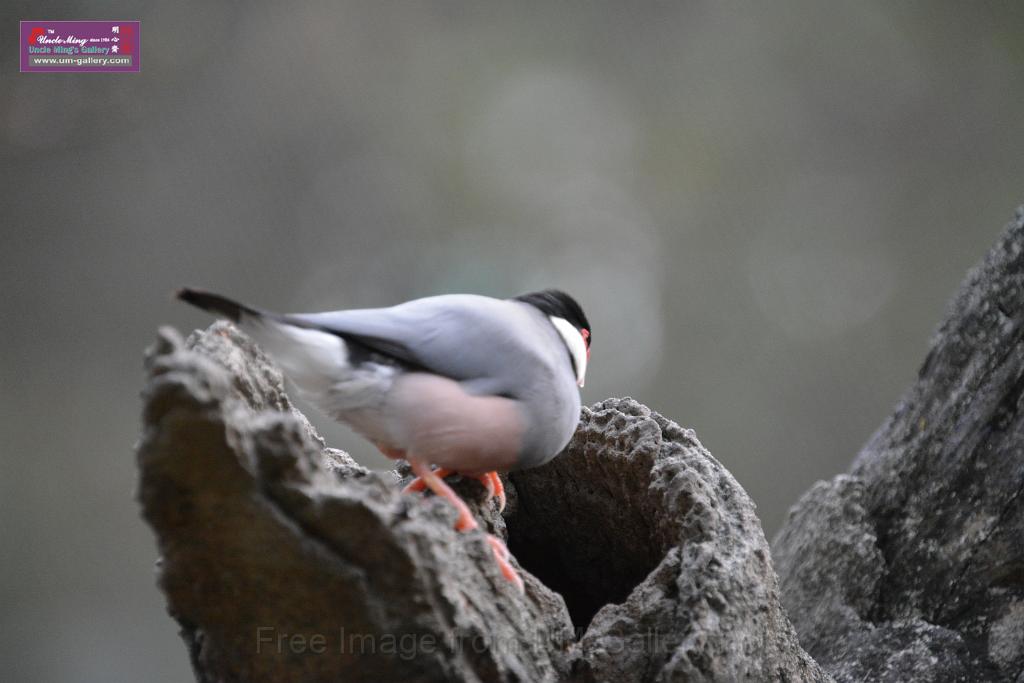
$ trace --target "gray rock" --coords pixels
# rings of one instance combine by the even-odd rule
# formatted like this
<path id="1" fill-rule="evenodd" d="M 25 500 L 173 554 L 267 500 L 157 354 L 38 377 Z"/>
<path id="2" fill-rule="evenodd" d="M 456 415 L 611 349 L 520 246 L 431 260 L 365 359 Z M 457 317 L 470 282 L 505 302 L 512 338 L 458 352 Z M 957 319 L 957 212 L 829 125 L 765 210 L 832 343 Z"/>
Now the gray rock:
<path id="1" fill-rule="evenodd" d="M 148 354 L 143 437 L 138 447 L 139 497 L 144 516 L 156 532 L 161 553 L 160 580 L 172 616 L 178 620 L 199 681 L 569 681 L 830 680 L 797 643 L 795 633 L 781 609 L 767 544 L 749 497 L 692 434 L 630 399 L 611 399 L 584 411 L 580 428 L 566 452 L 544 467 L 514 474 L 508 482 L 509 505 L 503 518 L 475 480 L 456 484 L 486 528 L 506 537 L 524 572 L 525 596 L 500 576 L 482 534 L 453 532 L 454 512 L 441 500 L 399 494 L 399 473 L 371 474 L 342 453 L 328 448 L 287 398 L 281 376 L 259 349 L 230 325 L 219 323 L 185 341 L 167 329 Z"/>
<path id="2" fill-rule="evenodd" d="M 916 381 L 891 416 L 857 456 L 849 474 L 815 486 L 796 505 L 772 547 L 786 608 L 806 649 L 840 681 L 939 681 L 1024 680 L 1024 457 L 1024 344 L 1024 212 L 1021 208 L 997 245 L 968 275 L 936 335 Z"/>
<path id="3" fill-rule="evenodd" d="M 521 503 L 509 521 L 511 550 L 540 578 L 565 597 L 577 628 L 586 628 L 576 650 L 574 681 L 643 681 L 824 680 L 828 678 L 800 647 L 779 603 L 778 588 L 766 541 L 752 502 L 734 478 L 699 443 L 693 431 L 682 428 L 634 400 L 609 399 L 583 411 L 581 423 L 566 452 L 543 467 L 511 474 Z"/>
<path id="4" fill-rule="evenodd" d="M 337 451 L 325 451 L 322 441 L 286 399 L 280 374 L 246 338 L 229 325 L 218 323 L 183 346 L 175 333 L 165 330 L 146 361 L 151 378 L 145 392 L 144 434 L 137 451 L 141 478 L 138 493 L 144 516 L 157 532 L 161 554 L 160 584 L 180 625 L 199 681 L 552 681 L 566 675 L 571 629 L 563 601 L 527 574 L 525 596 L 500 576 L 481 533 L 458 534 L 451 528 L 455 514 L 441 501 L 399 495 L 395 476 L 371 474 Z"/>

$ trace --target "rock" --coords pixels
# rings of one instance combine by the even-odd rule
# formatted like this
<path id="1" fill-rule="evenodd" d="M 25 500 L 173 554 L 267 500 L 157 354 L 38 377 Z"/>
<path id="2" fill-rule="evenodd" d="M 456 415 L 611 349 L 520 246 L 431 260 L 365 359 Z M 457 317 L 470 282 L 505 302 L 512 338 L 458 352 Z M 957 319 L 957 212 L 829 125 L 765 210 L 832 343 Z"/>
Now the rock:
<path id="1" fill-rule="evenodd" d="M 583 411 L 581 423 L 566 452 L 543 467 L 512 473 L 520 504 L 508 521 L 511 550 L 543 581 L 564 596 L 577 629 L 585 629 L 576 649 L 574 681 L 824 680 L 828 678 L 799 646 L 791 626 L 780 608 L 777 583 L 768 548 L 752 502 L 734 478 L 701 445 L 694 434 L 629 398 L 609 399 Z"/>
<path id="2" fill-rule="evenodd" d="M 148 355 L 143 437 L 138 447 L 139 497 L 145 518 L 156 531 L 161 556 L 160 585 L 178 622 L 199 681 L 569 681 L 830 680 L 800 647 L 781 607 L 767 544 L 749 497 L 692 434 L 631 399 L 611 399 L 583 411 L 581 426 L 566 452 L 544 467 L 513 474 L 508 481 L 509 505 L 503 518 L 475 480 L 455 484 L 485 527 L 506 538 L 524 573 L 525 596 L 500 576 L 481 532 L 455 533 L 453 512 L 443 500 L 399 494 L 400 473 L 371 473 L 341 452 L 329 449 L 287 398 L 281 376 L 259 349 L 231 325 L 218 323 L 184 341 L 166 329 Z"/>
<path id="3" fill-rule="evenodd" d="M 145 392 L 144 434 L 137 451 L 141 475 L 138 495 L 146 519 L 157 532 L 161 554 L 160 584 L 186 641 L 198 681 L 552 681 L 565 676 L 572 633 L 563 601 L 527 574 L 525 596 L 500 576 L 481 533 L 458 534 L 451 528 L 455 515 L 444 502 L 399 495 L 394 475 L 371 474 L 337 451 L 326 452 L 319 437 L 286 399 L 280 374 L 251 342 L 229 325 L 220 322 L 182 345 L 173 332 L 163 332 L 147 363 L 151 377 Z"/>
<path id="4" fill-rule="evenodd" d="M 916 381 L 891 416 L 858 455 L 849 473 L 813 487 L 796 505 L 772 546 L 785 606 L 807 651 L 840 681 L 1024 681 L 1024 414 L 1021 410 L 1024 374 L 1024 209 L 1020 209 L 997 245 L 968 275 L 936 335 Z"/>

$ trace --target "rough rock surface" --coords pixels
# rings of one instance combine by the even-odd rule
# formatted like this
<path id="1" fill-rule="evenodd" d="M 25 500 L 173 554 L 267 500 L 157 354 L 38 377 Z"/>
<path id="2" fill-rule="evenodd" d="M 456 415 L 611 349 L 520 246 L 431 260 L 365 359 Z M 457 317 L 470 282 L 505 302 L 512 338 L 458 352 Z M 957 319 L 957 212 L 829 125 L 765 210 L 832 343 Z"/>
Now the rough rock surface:
<path id="1" fill-rule="evenodd" d="M 611 399 L 584 411 L 581 426 L 566 452 L 542 468 L 514 474 L 508 485 L 510 500 L 503 519 L 474 480 L 457 485 L 486 527 L 505 537 L 524 568 L 525 596 L 500 577 L 482 534 L 453 532 L 454 512 L 440 500 L 398 494 L 400 473 L 368 473 L 343 453 L 328 449 L 286 397 L 280 374 L 251 342 L 229 325 L 219 323 L 185 341 L 166 329 L 148 355 L 143 436 L 138 448 L 140 504 L 157 535 L 161 555 L 160 580 L 200 681 L 571 681 L 830 680 L 797 644 L 795 633 L 781 609 L 769 551 L 750 499 L 725 469 L 687 431 L 630 399 Z"/>
<path id="2" fill-rule="evenodd" d="M 1024 409 L 1024 344 L 1024 209 L 1019 209 L 1015 220 L 983 262 L 969 273 L 936 335 L 917 379 L 888 420 L 859 453 L 849 474 L 818 484 L 801 498 L 773 545 L 786 608 L 807 651 L 840 681 L 1024 681 Z"/>
<path id="3" fill-rule="evenodd" d="M 455 515 L 444 502 L 399 496 L 396 476 L 369 473 L 341 452 L 328 450 L 284 394 L 281 376 L 256 347 L 230 325 L 219 323 L 183 345 L 172 331 L 163 331 L 147 362 L 151 378 L 145 393 L 145 431 L 137 452 L 141 471 L 139 495 L 145 517 L 157 532 L 162 556 L 160 582 L 189 650 L 196 675 L 200 681 L 537 681 L 552 680 L 566 671 L 565 646 L 573 635 L 562 599 L 528 576 L 525 597 L 500 576 L 481 533 L 458 534 L 451 528 Z"/>
<path id="4" fill-rule="evenodd" d="M 576 652 L 575 679 L 583 681 L 714 680 L 825 680 L 823 672 L 800 648 L 779 603 L 778 588 L 767 544 L 752 502 L 734 478 L 699 443 L 695 435 L 631 399 L 609 399 L 583 411 L 581 423 L 566 452 L 543 467 L 511 474 L 520 502 L 508 521 L 511 550 L 540 578 L 564 596 L 577 627 L 586 627 Z"/>

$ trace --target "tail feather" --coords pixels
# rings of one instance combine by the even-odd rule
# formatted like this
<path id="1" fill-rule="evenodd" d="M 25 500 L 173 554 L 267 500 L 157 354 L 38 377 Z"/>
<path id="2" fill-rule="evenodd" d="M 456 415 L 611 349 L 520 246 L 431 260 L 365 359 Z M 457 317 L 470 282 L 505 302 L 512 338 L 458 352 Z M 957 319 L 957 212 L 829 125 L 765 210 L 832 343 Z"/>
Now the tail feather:
<path id="1" fill-rule="evenodd" d="M 256 309 L 216 294 L 200 290 L 185 288 L 177 291 L 177 298 L 212 313 L 225 317 L 235 323 L 272 356 L 284 372 L 301 388 L 317 396 L 325 393 L 348 367 L 347 345 L 339 336 L 287 316 Z"/>
<path id="2" fill-rule="evenodd" d="M 255 317 L 262 316 L 262 312 L 222 296 L 206 291 L 188 288 L 183 288 L 177 291 L 176 296 L 179 299 L 209 312 L 223 316 L 236 323 L 240 322 L 242 316 L 247 315 Z"/>

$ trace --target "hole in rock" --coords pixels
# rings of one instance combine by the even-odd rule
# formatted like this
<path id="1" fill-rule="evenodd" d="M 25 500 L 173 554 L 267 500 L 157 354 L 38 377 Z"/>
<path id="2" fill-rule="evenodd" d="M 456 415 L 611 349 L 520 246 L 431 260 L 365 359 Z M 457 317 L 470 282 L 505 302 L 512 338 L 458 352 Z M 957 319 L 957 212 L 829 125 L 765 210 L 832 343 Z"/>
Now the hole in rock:
<path id="1" fill-rule="evenodd" d="M 621 480 L 611 484 L 589 480 L 588 476 L 597 474 L 572 469 L 565 458 L 540 468 L 513 473 L 511 477 L 517 491 L 517 504 L 514 514 L 508 518 L 509 549 L 526 569 L 564 598 L 577 633 L 583 632 L 599 609 L 607 604 L 623 602 L 631 592 L 660 562 L 669 548 L 656 538 L 655 520 L 646 504 L 646 477 L 634 487 Z"/>

